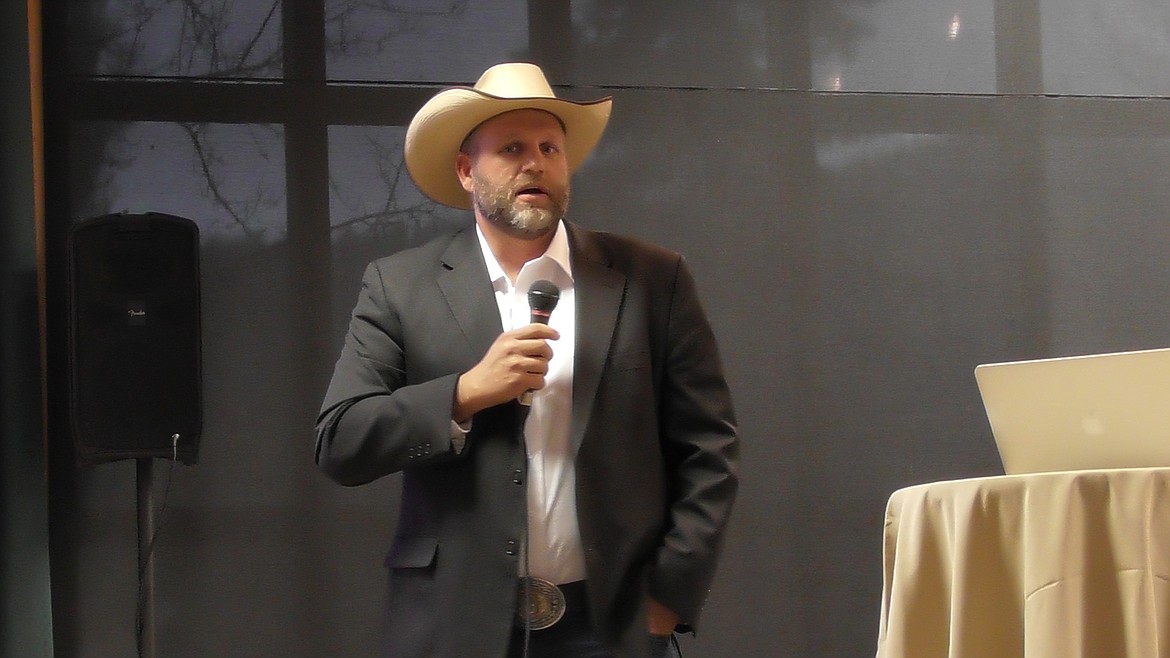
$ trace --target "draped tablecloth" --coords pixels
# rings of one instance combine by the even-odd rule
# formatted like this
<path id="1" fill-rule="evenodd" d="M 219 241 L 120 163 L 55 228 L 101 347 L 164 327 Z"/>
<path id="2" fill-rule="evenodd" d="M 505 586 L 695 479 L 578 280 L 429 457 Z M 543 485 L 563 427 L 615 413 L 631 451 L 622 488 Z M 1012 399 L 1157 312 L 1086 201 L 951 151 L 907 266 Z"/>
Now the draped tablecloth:
<path id="1" fill-rule="evenodd" d="M 884 533 L 884 578 L 877 656 L 881 658 L 1170 658 L 1170 468 L 1075 471 L 954 480 L 907 487 L 894 492 L 887 503 Z"/>

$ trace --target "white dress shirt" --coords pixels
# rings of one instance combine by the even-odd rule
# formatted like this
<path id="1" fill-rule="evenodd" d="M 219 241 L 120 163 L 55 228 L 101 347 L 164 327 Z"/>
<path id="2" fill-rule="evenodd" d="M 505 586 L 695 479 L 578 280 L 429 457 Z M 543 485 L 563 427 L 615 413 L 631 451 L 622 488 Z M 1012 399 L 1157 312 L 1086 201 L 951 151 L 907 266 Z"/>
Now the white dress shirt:
<path id="1" fill-rule="evenodd" d="M 560 584 L 585 579 L 585 564 L 576 511 L 574 465 L 577 446 L 572 445 L 570 433 L 575 335 L 574 289 L 566 228 L 561 221 L 548 248 L 542 256 L 525 264 L 514 282 L 509 280 L 490 249 L 481 230 L 476 228 L 505 331 L 529 324 L 531 320 L 527 292 L 534 282 L 545 278 L 560 288 L 560 298 L 547 323 L 559 332 L 561 338 L 549 342 L 553 352 L 543 388 L 534 392 L 531 407 L 524 428 L 528 460 L 527 484 L 528 534 L 525 558 L 521 561 L 521 572 Z"/>

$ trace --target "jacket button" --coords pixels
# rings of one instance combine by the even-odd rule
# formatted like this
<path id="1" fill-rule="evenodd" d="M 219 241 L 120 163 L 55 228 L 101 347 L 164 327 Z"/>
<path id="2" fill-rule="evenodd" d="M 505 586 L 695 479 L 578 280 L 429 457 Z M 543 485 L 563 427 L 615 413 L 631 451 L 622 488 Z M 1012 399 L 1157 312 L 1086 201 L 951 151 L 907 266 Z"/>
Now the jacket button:
<path id="1" fill-rule="evenodd" d="M 517 554 L 516 541 L 512 540 L 508 540 L 506 543 L 505 555 L 514 556 Z"/>
<path id="2" fill-rule="evenodd" d="M 523 484 L 522 474 L 522 470 L 516 469 L 518 470 L 514 470 L 512 482 L 517 485 Z"/>

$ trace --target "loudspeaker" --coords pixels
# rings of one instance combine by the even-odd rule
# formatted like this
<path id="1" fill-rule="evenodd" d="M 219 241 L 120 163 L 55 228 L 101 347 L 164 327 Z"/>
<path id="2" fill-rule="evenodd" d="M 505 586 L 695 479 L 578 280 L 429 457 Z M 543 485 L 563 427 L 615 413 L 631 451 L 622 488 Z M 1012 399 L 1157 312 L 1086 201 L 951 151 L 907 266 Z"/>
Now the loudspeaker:
<path id="1" fill-rule="evenodd" d="M 176 458 L 187 464 L 196 463 L 202 426 L 200 298 L 199 285 L 199 230 L 191 220 L 160 213 L 112 214 L 82 221 L 72 226 L 69 243 L 70 321 L 70 425 L 79 463 L 92 464 L 131 458 Z"/>

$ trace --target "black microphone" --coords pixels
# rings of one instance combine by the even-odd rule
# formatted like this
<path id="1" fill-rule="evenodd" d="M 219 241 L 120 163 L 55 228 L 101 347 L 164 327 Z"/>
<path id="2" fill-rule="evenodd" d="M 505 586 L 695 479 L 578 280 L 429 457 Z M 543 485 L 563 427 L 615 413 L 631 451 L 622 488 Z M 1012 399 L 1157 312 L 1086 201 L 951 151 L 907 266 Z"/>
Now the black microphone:
<path id="1" fill-rule="evenodd" d="M 541 279 L 533 283 L 528 292 L 527 296 L 530 309 L 530 322 L 543 324 L 547 325 L 552 312 L 559 301 L 560 291 L 558 287 L 550 281 Z M 520 404 L 527 406 L 531 404 L 534 391 L 530 390 L 523 393 L 519 399 Z"/>

